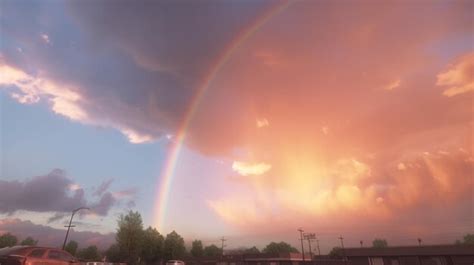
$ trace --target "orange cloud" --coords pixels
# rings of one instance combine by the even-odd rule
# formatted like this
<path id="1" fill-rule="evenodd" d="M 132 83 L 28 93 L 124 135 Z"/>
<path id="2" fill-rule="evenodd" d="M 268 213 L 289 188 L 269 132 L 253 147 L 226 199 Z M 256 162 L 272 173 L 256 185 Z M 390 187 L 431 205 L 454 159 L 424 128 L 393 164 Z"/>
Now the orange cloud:
<path id="1" fill-rule="evenodd" d="M 445 71 L 437 75 L 437 80 L 436 85 L 446 87 L 443 93 L 444 96 L 450 97 L 469 92 L 474 90 L 474 52 L 463 56 L 454 63 Z"/>
<path id="2" fill-rule="evenodd" d="M 241 175 L 245 176 L 252 175 L 261 175 L 265 173 L 270 170 L 272 166 L 268 164 L 264 163 L 250 163 L 246 162 L 234 161 L 232 165 L 232 169 Z"/>
<path id="3" fill-rule="evenodd" d="M 269 123 L 267 119 L 263 118 L 264 119 L 258 119 L 256 120 L 256 124 L 257 128 L 259 128 L 268 127 L 269 125 Z"/>
<path id="4" fill-rule="evenodd" d="M 439 203 L 449 204 L 468 199 L 474 187 L 469 175 L 474 169 L 474 163 L 465 159 L 472 155 L 456 151 L 449 155 L 420 155 L 407 163 L 412 166 L 405 166 L 404 170 L 393 169 L 384 180 L 381 176 L 373 176 L 369 166 L 354 159 L 341 159 L 326 170 L 322 169 L 318 172 L 326 172 L 331 178 L 320 175 L 315 171 L 305 173 L 303 164 L 299 164 L 301 172 L 280 177 L 276 175 L 263 179 L 246 179 L 246 185 L 252 190 L 254 195 L 246 195 L 238 196 L 234 194 L 229 197 L 208 201 L 210 208 L 220 217 L 228 223 L 245 230 L 252 229 L 259 226 L 265 221 L 272 220 L 273 226 L 267 229 L 287 228 L 299 224 L 293 218 L 298 217 L 299 222 L 308 219 L 328 220 L 350 214 L 356 220 L 368 218 L 372 220 L 386 220 L 417 208 Z M 297 175 L 305 175 L 302 179 Z M 431 194 L 437 194 L 436 199 Z"/>
<path id="5" fill-rule="evenodd" d="M 386 86 L 383 88 L 386 90 L 392 90 L 400 86 L 401 80 L 399 79 L 396 80 L 390 83 Z"/>

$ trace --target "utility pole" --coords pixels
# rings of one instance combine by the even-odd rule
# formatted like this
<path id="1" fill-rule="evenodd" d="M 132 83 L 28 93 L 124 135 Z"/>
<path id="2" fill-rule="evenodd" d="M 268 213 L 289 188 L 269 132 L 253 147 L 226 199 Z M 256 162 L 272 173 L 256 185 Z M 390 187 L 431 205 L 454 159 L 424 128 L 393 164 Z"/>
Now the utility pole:
<path id="1" fill-rule="evenodd" d="M 226 237 L 223 237 L 219 240 L 221 240 L 221 256 L 225 255 L 224 254 L 225 241 L 226 241 L 228 240 L 224 238 Z"/>
<path id="2" fill-rule="evenodd" d="M 343 241 L 344 237 L 343 239 L 342 235 L 339 237 L 341 243 L 344 259 L 344 264 L 347 264 L 347 258 L 345 254 L 345 250 Z"/>
<path id="3" fill-rule="evenodd" d="M 63 244 L 62 249 L 64 250 L 66 245 L 69 233 L 71 227 L 75 227 L 72 223 L 73 218 L 76 213 L 77 212 L 84 209 L 85 210 L 90 210 L 89 208 L 85 207 L 80 207 L 72 211 L 72 213 L 69 224 L 66 226 L 64 227 L 67 227 L 67 230 L 65 238 Z"/>
<path id="4" fill-rule="evenodd" d="M 304 234 L 304 238 L 307 239 L 309 247 L 310 256 L 310 260 L 314 259 L 313 258 L 313 256 L 311 244 L 311 240 L 314 240 L 316 237 L 314 233 L 306 233 L 308 234 Z"/>
<path id="5" fill-rule="evenodd" d="M 420 247 L 422 243 L 422 239 L 420 238 L 417 239 L 418 241 Z"/>
<path id="6" fill-rule="evenodd" d="M 301 228 L 300 227 L 297 231 L 301 232 L 300 233 L 301 248 L 302 252 L 302 258 L 304 262 L 305 260 L 304 248 L 303 241 L 303 234 L 304 230 Z"/>
<path id="7" fill-rule="evenodd" d="M 363 247 L 363 240 L 360 240 L 360 245 L 362 249 Z"/>
<path id="8" fill-rule="evenodd" d="M 342 249 L 344 249 L 343 239 L 345 239 L 341 236 L 337 239 L 340 239 Z"/>
<path id="9" fill-rule="evenodd" d="M 320 250 L 319 239 L 316 238 L 318 252 L 319 257 L 321 255 Z"/>

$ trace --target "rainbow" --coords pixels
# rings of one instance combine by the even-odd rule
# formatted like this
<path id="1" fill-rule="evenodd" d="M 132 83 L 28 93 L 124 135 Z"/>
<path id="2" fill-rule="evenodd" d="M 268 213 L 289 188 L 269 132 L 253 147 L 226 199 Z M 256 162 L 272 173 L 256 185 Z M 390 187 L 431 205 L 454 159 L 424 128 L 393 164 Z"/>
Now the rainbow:
<path id="1" fill-rule="evenodd" d="M 180 152 L 183 146 L 188 127 L 196 111 L 203 96 L 219 71 L 228 61 L 241 45 L 273 17 L 287 8 L 290 4 L 292 0 L 284 0 L 266 11 L 260 16 L 248 27 L 240 31 L 236 36 L 223 50 L 221 54 L 213 65 L 201 84 L 198 88 L 179 127 L 178 132 L 175 136 L 174 140 L 169 152 L 163 169 L 160 174 L 160 182 L 156 194 L 154 214 L 154 226 L 161 231 L 164 225 L 165 217 L 167 210 L 169 194 L 173 180 L 173 178 Z"/>

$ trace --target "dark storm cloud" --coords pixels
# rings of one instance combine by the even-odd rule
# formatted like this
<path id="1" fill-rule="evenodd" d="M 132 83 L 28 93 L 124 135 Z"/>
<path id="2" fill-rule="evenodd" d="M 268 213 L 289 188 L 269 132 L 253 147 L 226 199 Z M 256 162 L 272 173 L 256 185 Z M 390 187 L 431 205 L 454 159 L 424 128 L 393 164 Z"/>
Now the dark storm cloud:
<path id="1" fill-rule="evenodd" d="M 48 226 L 35 224 L 30 221 L 23 220 L 15 218 L 16 219 L 6 219 L 0 220 L 0 234 L 8 232 L 18 237 L 20 240 L 30 236 L 38 240 L 41 246 L 57 247 L 61 245 L 64 239 L 64 230 L 60 229 L 56 229 Z M 115 234 L 103 234 L 95 232 L 85 231 L 74 231 L 73 228 L 69 238 L 71 240 L 77 241 L 81 247 L 85 247 L 89 245 L 96 245 L 101 249 L 105 249 L 113 243 L 115 242 Z"/>
<path id="2" fill-rule="evenodd" d="M 248 25 L 260 13 L 274 3 L 263 1 L 207 1 L 198 3 L 193 1 L 133 1 L 109 1 L 81 2 L 64 4 L 33 1 L 31 6 L 24 2 L 4 1 L 1 6 L 4 10 L 1 20 L 1 26 L 4 30 L 5 44 L 2 48 L 3 63 L 26 73 L 37 79 L 46 80 L 63 91 L 68 90 L 78 96 L 64 104 L 58 104 L 56 99 L 63 96 L 40 89 L 39 98 L 53 101 L 53 110 L 57 113 L 84 123 L 114 128 L 119 130 L 135 143 L 148 142 L 176 129 L 204 74 L 237 32 Z"/>
<path id="3" fill-rule="evenodd" d="M 39 212 L 58 212 L 48 220 L 51 222 L 64 218 L 64 213 L 70 213 L 70 211 L 79 207 L 89 207 L 93 213 L 103 216 L 107 215 L 110 209 L 119 202 L 110 191 L 104 190 L 97 202 L 90 202 L 86 197 L 83 189 L 74 184 L 72 180 L 66 176 L 64 171 L 57 169 L 44 176 L 37 176 L 25 181 L 12 181 L 0 180 L 0 213 L 12 214 L 19 210 Z"/>
<path id="4" fill-rule="evenodd" d="M 116 1 L 105 0 L 97 2 L 93 5 L 76 2 L 71 2 L 70 9 L 80 24 L 87 30 L 94 40 L 106 45 L 119 47 L 129 54 L 138 65 L 148 70 L 174 74 L 183 78 L 188 81 L 199 78 L 202 73 L 206 71 L 209 65 L 220 52 L 224 45 L 231 41 L 237 31 L 247 24 L 265 8 L 269 7 L 272 3 L 265 1 L 200 1 L 136 1 L 132 2 L 122 0 Z"/>
<path id="5" fill-rule="evenodd" d="M 10 181 L 0 180 L 0 212 L 7 213 L 12 213 L 18 210 L 23 210 L 44 212 L 51 211 L 66 212 L 86 204 L 86 200 L 82 188 L 71 192 L 70 186 L 74 183 L 66 177 L 63 171 L 57 169 L 46 175 L 34 177 L 30 180 L 24 182 L 18 181 Z"/>

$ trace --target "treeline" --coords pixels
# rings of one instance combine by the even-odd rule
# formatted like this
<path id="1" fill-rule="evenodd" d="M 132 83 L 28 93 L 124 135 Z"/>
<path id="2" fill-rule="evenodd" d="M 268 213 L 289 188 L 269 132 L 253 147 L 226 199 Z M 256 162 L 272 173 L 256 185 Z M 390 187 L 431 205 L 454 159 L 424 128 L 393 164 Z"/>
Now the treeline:
<path id="1" fill-rule="evenodd" d="M 149 227 L 144 229 L 143 222 L 141 216 L 138 212 L 130 211 L 125 215 L 121 215 L 117 223 L 116 242 L 104 251 L 100 251 L 97 246 L 91 245 L 84 248 L 79 248 L 78 242 L 72 240 L 66 243 L 65 250 L 82 261 L 96 261 L 105 260 L 109 262 L 125 262 L 131 265 L 147 265 L 158 264 L 162 261 L 177 259 L 208 258 L 216 258 L 222 256 L 222 249 L 214 244 L 204 246 L 202 240 L 194 240 L 189 251 L 186 250 L 184 239 L 177 232 L 173 231 L 165 236 L 161 235 L 155 228 Z M 298 250 L 286 242 L 270 242 L 261 252 L 271 254 L 294 252 L 298 253 Z M 0 248 L 18 245 L 18 238 L 9 233 L 0 236 Z M 261 253 L 259 249 L 255 246 L 250 248 L 242 248 L 227 251 L 227 254 L 256 254 Z M 36 240 L 31 237 L 27 237 L 19 244 L 34 246 L 38 244 L 38 240 Z"/>
<path id="2" fill-rule="evenodd" d="M 222 249 L 214 244 L 205 246 L 201 240 L 193 240 L 189 251 L 186 250 L 184 239 L 177 232 L 173 231 L 165 236 L 161 235 L 155 228 L 149 227 L 144 229 L 141 215 L 137 212 L 130 211 L 127 215 L 121 215 L 118 221 L 118 226 L 116 236 L 116 243 L 109 247 L 104 253 L 106 260 L 112 262 L 125 262 L 131 265 L 142 264 L 157 264 L 163 261 L 179 259 L 206 258 L 216 258 L 222 256 Z M 298 250 L 287 243 L 283 242 L 272 242 L 262 250 L 263 253 L 299 252 Z M 244 248 L 228 251 L 228 254 L 258 254 L 260 251 L 256 246 L 249 248 Z"/>
<path id="3" fill-rule="evenodd" d="M 6 233 L 0 236 L 0 248 L 8 247 L 18 245 L 18 238 L 15 236 L 9 233 Z M 38 241 L 39 240 L 36 240 L 31 237 L 26 237 L 26 238 L 22 240 L 19 244 L 19 245 L 28 246 L 33 246 L 37 245 Z"/>

